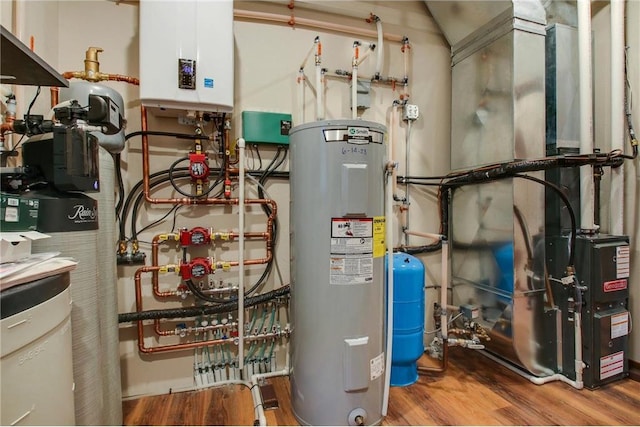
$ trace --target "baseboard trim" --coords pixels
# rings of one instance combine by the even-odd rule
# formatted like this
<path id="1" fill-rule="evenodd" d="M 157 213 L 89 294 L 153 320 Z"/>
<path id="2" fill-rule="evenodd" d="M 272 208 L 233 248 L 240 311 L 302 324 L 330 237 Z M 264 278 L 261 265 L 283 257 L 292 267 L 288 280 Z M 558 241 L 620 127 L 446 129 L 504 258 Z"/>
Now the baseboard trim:
<path id="1" fill-rule="evenodd" d="M 629 377 L 634 380 L 640 382 L 640 362 L 629 360 Z"/>

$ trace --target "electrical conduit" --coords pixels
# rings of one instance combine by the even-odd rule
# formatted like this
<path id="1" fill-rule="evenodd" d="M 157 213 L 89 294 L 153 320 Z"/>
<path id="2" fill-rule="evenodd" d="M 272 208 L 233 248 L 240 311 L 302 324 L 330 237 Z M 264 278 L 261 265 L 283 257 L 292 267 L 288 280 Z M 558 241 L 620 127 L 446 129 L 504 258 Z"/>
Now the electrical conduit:
<path id="1" fill-rule="evenodd" d="M 407 129 L 405 143 L 405 180 L 406 182 L 406 177 L 410 176 L 410 143 L 412 127 L 412 120 L 407 120 Z M 409 218 L 410 196 L 410 184 L 407 182 L 405 185 L 405 193 L 404 202 L 402 207 L 404 211 L 404 224 L 403 228 L 408 230 L 409 226 Z M 405 245 L 410 246 L 409 233 L 405 233 Z"/>

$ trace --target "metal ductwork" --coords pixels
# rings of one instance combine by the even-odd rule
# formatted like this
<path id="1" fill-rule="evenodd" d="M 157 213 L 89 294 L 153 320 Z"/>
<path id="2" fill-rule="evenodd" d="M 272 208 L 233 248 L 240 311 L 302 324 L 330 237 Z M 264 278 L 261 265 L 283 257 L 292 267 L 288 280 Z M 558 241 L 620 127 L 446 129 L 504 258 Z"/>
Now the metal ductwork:
<path id="1" fill-rule="evenodd" d="M 539 158 L 545 156 L 545 40 L 546 12 L 543 2 L 532 0 L 509 1 L 426 1 L 427 6 L 451 46 L 452 86 L 451 170 L 459 170 L 510 160 Z M 455 191 L 451 208 L 453 304 L 476 304 L 481 310 L 481 322 L 490 332 L 491 340 L 487 344 L 487 349 L 538 376 L 547 376 L 554 372 L 555 350 L 545 344 L 544 330 L 554 326 L 552 312 L 546 305 L 544 275 L 545 246 L 544 231 L 544 189 L 534 183 L 517 179 L 508 179 L 490 183 L 465 186 Z"/>

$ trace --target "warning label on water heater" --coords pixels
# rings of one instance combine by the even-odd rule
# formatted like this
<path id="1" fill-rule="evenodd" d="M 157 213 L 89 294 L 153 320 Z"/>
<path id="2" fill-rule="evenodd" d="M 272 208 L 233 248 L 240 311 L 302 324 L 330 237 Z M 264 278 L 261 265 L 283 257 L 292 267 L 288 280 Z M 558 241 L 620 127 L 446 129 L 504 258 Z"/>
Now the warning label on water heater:
<path id="1" fill-rule="evenodd" d="M 335 285 L 366 284 L 373 281 L 373 218 L 333 218 L 331 225 L 330 270 L 330 284 Z"/>

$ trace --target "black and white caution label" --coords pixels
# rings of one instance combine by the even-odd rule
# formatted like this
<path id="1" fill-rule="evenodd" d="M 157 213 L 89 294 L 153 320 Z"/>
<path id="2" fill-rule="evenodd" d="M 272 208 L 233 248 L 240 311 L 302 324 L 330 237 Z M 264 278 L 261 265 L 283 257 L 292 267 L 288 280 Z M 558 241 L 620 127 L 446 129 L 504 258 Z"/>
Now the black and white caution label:
<path id="1" fill-rule="evenodd" d="M 373 248 L 374 244 L 373 233 L 373 218 L 333 218 L 331 226 L 330 269 L 330 284 L 335 285 L 364 284 L 373 282 Z"/>
<path id="2" fill-rule="evenodd" d="M 628 278 L 630 274 L 630 246 L 620 246 L 616 248 L 616 279 Z"/>

